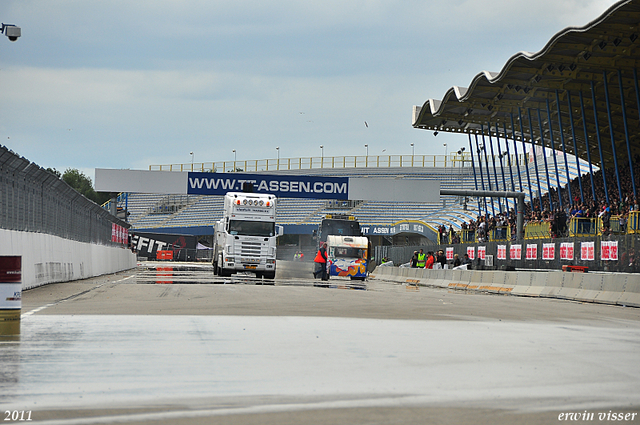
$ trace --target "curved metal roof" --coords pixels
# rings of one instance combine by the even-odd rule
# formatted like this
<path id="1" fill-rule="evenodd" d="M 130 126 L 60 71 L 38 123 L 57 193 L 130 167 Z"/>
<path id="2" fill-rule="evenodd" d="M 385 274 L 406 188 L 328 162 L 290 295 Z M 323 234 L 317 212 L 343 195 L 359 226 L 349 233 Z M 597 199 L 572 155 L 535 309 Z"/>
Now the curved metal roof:
<path id="1" fill-rule="evenodd" d="M 613 144 L 618 159 L 627 158 L 627 136 L 632 154 L 640 154 L 640 128 L 638 78 L 637 68 L 640 63 L 640 0 L 624 0 L 615 4 L 602 15 L 584 27 L 569 27 L 556 34 L 539 53 L 521 52 L 511 57 L 499 73 L 483 71 L 474 78 L 468 88 L 454 86 L 446 92 L 442 100 L 428 99 L 422 107 L 414 105 L 413 128 L 452 132 L 489 135 L 518 140 L 561 149 L 563 138 L 568 153 L 575 153 L 583 159 L 587 159 L 587 139 L 592 163 L 599 163 L 598 134 L 601 140 L 605 165 L 613 164 Z M 574 150 L 574 133 L 577 144 Z"/>

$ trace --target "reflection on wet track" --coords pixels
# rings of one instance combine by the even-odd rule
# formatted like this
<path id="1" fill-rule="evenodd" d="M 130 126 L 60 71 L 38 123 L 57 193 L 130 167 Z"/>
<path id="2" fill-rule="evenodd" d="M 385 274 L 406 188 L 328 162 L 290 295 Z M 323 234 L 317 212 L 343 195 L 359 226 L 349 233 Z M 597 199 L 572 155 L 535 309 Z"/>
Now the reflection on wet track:
<path id="1" fill-rule="evenodd" d="M 396 285 L 374 280 L 355 284 L 347 279 L 314 280 L 306 270 L 295 272 L 284 267 L 271 286 L 256 286 L 266 282 L 247 274 L 222 278 L 213 275 L 210 265 L 157 264 L 143 264 L 136 270 L 107 279 L 40 290 L 41 298 L 26 296 L 28 309 L 23 310 L 20 339 L 0 342 L 0 405 L 3 410 L 32 411 L 34 423 L 44 420 L 45 425 L 123 423 L 147 420 L 178 424 L 181 419 L 229 414 L 359 407 L 473 405 L 489 409 L 509 408 L 521 411 L 632 405 L 640 398 L 640 365 L 637 361 L 640 321 L 617 316 L 618 309 L 601 321 L 601 312 L 610 308 L 499 296 L 475 296 L 410 285 Z M 117 418 L 106 410 L 71 422 L 49 412 L 63 410 L 118 409 L 128 412 Z M 559 307 L 577 313 L 558 320 L 550 317 L 548 311 Z M 433 310 L 433 315 L 414 319 L 425 310 Z M 127 306 L 116 314 L 112 310 L 127 301 Z M 597 307 L 596 316 L 583 317 Z M 362 291 L 341 291 L 335 289 L 367 289 Z M 513 313 L 511 320 L 499 318 Z"/>
<path id="2" fill-rule="evenodd" d="M 258 285 L 284 285 L 311 286 L 338 289 L 344 289 L 367 290 L 367 282 L 340 277 L 333 277 L 327 282 L 312 278 L 311 273 L 307 276 L 303 273 L 295 273 L 294 277 L 283 278 L 277 275 L 275 280 L 258 278 L 252 273 L 238 273 L 228 277 L 221 277 L 213 274 L 213 267 L 209 264 L 196 264 L 182 265 L 178 263 L 161 263 L 149 262 L 138 268 L 135 280 L 129 283 L 150 284 L 235 284 Z"/>

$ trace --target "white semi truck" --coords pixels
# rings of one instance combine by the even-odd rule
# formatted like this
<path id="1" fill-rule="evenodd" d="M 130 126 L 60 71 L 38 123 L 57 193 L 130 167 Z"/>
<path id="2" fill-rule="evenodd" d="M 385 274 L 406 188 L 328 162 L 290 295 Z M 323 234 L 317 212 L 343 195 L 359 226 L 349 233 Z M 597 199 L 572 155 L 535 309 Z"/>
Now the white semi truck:
<path id="1" fill-rule="evenodd" d="M 276 237 L 282 234 L 282 226 L 276 226 L 276 199 L 275 195 L 238 192 L 230 192 L 225 195 L 223 218 L 216 222 L 213 249 L 213 263 L 214 275 L 227 276 L 239 272 L 251 272 L 260 278 L 274 279 L 276 271 Z"/>

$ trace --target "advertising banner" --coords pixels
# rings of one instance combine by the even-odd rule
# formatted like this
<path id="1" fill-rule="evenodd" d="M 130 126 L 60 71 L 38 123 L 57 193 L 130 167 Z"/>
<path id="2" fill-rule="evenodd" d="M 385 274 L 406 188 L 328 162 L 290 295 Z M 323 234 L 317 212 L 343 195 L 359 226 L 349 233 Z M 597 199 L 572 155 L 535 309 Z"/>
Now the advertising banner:
<path id="1" fill-rule="evenodd" d="M 510 259 L 513 260 L 521 260 L 522 255 L 522 245 L 520 244 L 515 244 L 510 246 Z"/>
<path id="2" fill-rule="evenodd" d="M 187 194 L 210 195 L 218 195 L 222 196 L 231 191 L 243 191 L 243 185 L 251 184 L 254 193 L 265 194 L 272 194 L 277 197 L 296 198 L 311 198 L 348 200 L 348 185 L 349 179 L 345 177 L 280 175 L 269 175 L 234 173 L 218 173 L 188 172 Z"/>
<path id="3" fill-rule="evenodd" d="M 506 250 L 506 245 L 497 245 L 497 259 L 500 260 L 506 260 L 506 254 L 507 248 Z"/>
<path id="4" fill-rule="evenodd" d="M 563 260 L 570 260 L 570 261 L 574 259 L 574 243 L 572 242 L 563 242 L 560 246 L 560 259 Z"/>
<path id="5" fill-rule="evenodd" d="M 470 260 L 474 260 L 475 258 L 475 247 L 467 247 L 467 254 Z"/>
<path id="6" fill-rule="evenodd" d="M 446 250 L 446 259 L 449 260 L 453 260 L 454 258 L 454 248 L 452 247 L 447 247 Z"/>
<path id="7" fill-rule="evenodd" d="M 601 241 L 601 260 L 607 260 L 618 261 L 618 241 Z"/>
<path id="8" fill-rule="evenodd" d="M 555 259 L 555 244 L 553 243 L 544 243 L 543 246 L 543 255 L 542 259 L 545 260 L 551 260 Z"/>
<path id="9" fill-rule="evenodd" d="M 486 256 L 486 247 L 484 246 L 479 246 L 478 249 L 478 258 L 481 260 L 485 260 Z"/>
<path id="10" fill-rule="evenodd" d="M 197 237 L 192 235 L 182 235 L 140 232 L 134 231 L 131 237 L 131 245 L 138 255 L 156 259 L 158 251 L 173 251 L 173 259 L 179 261 L 189 261 L 195 259 L 197 243 Z"/>
<path id="11" fill-rule="evenodd" d="M 529 260 L 537 260 L 537 244 L 527 244 L 526 249 L 526 259 Z"/>
<path id="12" fill-rule="evenodd" d="M 594 247 L 595 243 L 593 242 L 581 242 L 581 260 L 584 261 L 593 261 L 595 258 Z"/>

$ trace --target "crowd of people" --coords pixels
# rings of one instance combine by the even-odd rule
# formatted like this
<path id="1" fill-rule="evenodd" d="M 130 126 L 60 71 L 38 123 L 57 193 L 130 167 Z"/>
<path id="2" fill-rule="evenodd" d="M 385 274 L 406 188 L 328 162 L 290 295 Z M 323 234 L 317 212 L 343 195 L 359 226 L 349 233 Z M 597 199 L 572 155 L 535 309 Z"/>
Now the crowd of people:
<path id="1" fill-rule="evenodd" d="M 471 261 L 466 253 L 462 259 L 459 258 L 458 254 L 455 254 L 453 261 L 449 263 L 443 250 L 435 251 L 428 251 L 426 254 L 422 248 L 418 251 L 414 251 L 413 255 L 410 261 L 409 266 L 412 268 L 437 269 L 444 269 L 448 263 L 453 267 L 470 264 Z"/>
<path id="2" fill-rule="evenodd" d="M 600 170 L 593 174 L 593 179 L 587 174 L 576 178 L 560 190 L 562 197 L 561 204 L 557 189 L 552 189 L 546 194 L 525 205 L 524 225 L 531 223 L 549 223 L 551 237 L 568 237 L 569 221 L 573 218 L 602 219 L 602 231 L 605 235 L 614 229 L 618 232 L 626 233 L 630 212 L 640 211 L 638 199 L 634 197 L 633 182 L 629 166 L 622 165 L 619 169 L 620 187 L 624 196 L 619 197 L 618 182 L 615 172 L 610 169 Z M 470 242 L 477 240 L 483 242 L 487 240 L 490 233 L 495 230 L 494 239 L 507 239 L 506 228 L 510 228 L 510 238 L 515 239 L 517 218 L 514 209 L 507 211 L 499 212 L 494 215 L 486 214 L 462 224 L 462 236 L 450 226 L 448 231 L 444 225 L 439 228 L 440 243 L 456 243 L 465 242 L 465 231 L 469 231 L 473 238 Z M 587 233 L 592 230 L 590 220 L 580 220 L 577 231 Z M 634 175 L 636 182 L 636 190 L 640 190 L 640 171 Z M 499 209 L 496 205 L 488 205 L 486 211 Z M 634 164 L 640 164 L 640 156 L 635 156 Z M 605 179 L 608 184 L 605 192 Z M 610 202 L 606 203 L 607 193 Z M 582 197 L 579 193 L 582 186 Z"/>

